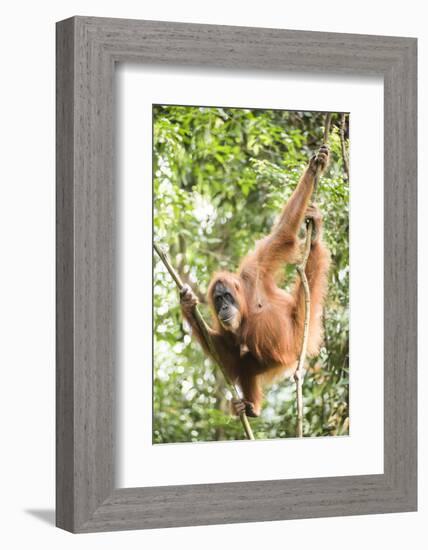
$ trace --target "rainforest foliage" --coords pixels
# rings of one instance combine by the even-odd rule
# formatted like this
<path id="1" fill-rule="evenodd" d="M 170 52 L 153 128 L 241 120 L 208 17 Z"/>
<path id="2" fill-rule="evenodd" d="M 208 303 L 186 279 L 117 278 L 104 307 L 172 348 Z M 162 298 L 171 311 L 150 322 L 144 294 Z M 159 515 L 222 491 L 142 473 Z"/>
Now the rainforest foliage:
<path id="1" fill-rule="evenodd" d="M 219 269 L 235 270 L 241 257 L 254 247 L 255 241 L 269 232 L 284 203 L 288 199 L 309 159 L 322 143 L 325 115 L 317 112 L 169 106 L 154 106 L 153 111 L 154 160 L 153 175 L 154 197 L 154 239 L 168 254 L 173 265 L 200 296 L 202 313 L 209 323 L 210 313 L 203 299 L 212 273 Z M 241 423 L 230 415 L 229 396 L 220 372 L 191 337 L 181 318 L 177 288 L 159 259 L 154 256 L 154 359 L 153 396 L 154 412 L 153 443 L 245 439 Z M 343 159 L 343 147 L 347 155 L 349 143 L 348 118 L 346 114 L 342 141 L 340 132 L 341 113 L 333 113 L 329 139 L 332 159 L 329 169 L 319 182 L 316 199 L 324 217 L 324 238 L 333 257 L 324 317 L 325 342 L 318 357 L 310 361 L 304 383 L 304 435 L 309 436 L 344 435 L 349 431 L 349 209 L 349 185 Z M 295 384 L 284 378 L 267 390 L 262 415 L 251 422 L 256 439 L 294 437 L 296 421 Z M 284 288 L 290 288 L 296 274 L 294 265 L 286 268 Z"/>

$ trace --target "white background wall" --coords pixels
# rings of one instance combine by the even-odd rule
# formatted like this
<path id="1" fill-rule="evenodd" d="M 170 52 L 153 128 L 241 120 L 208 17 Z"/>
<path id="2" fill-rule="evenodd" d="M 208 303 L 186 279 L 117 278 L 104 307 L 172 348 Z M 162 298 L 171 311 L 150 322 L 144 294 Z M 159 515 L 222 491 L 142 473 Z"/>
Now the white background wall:
<path id="1" fill-rule="evenodd" d="M 419 513 L 284 522 L 83 535 L 74 536 L 53 528 L 54 484 L 54 92 L 54 22 L 72 15 L 86 15 L 287 28 L 294 29 L 415 36 L 419 38 L 419 68 L 420 203 L 420 304 L 426 303 L 427 247 L 423 223 L 428 194 L 425 185 L 428 116 L 427 93 L 428 31 L 423 1 L 411 0 L 404 2 L 343 1 L 319 2 L 308 0 L 294 4 L 269 0 L 250 2 L 245 0 L 206 2 L 193 0 L 133 2 L 129 0 L 71 0 L 67 2 L 16 0 L 2 6 L 0 28 L 1 54 L 0 115 L 0 175 L 1 189 L 0 210 L 1 268 L 0 301 L 1 323 L 0 448 L 1 474 L 0 497 L 0 541 L 3 548 L 41 547 L 47 550 L 55 548 L 163 548 L 172 545 L 176 548 L 257 548 L 262 546 L 339 549 L 373 548 L 379 543 L 392 550 L 408 546 L 412 541 L 420 547 L 426 544 L 426 523 L 428 519 L 428 488 L 426 470 L 420 468 Z M 421 368 L 419 382 L 420 407 L 419 422 L 420 427 L 419 464 L 427 463 L 427 374 Z M 420 308 L 421 336 L 427 331 L 427 317 Z M 427 364 L 427 353 L 421 348 L 420 365 Z"/>

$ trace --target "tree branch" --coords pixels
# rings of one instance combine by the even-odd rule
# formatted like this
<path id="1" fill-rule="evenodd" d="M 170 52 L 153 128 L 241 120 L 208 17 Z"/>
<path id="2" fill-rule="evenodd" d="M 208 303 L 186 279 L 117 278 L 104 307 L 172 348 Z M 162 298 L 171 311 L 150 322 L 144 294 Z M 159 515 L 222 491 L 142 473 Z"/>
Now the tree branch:
<path id="1" fill-rule="evenodd" d="M 294 374 L 294 378 L 296 386 L 297 414 L 296 431 L 296 437 L 303 437 L 303 368 L 305 363 L 309 333 L 310 311 L 311 302 L 309 285 L 305 271 L 306 265 L 310 250 L 313 226 L 310 223 L 307 229 L 306 238 L 303 255 L 301 262 L 296 268 L 301 279 L 302 285 L 304 291 L 305 307 L 305 313 L 303 331 L 303 335 L 298 363 Z"/>
<path id="2" fill-rule="evenodd" d="M 346 175 L 347 181 L 349 181 L 349 163 L 347 155 L 345 139 L 346 114 L 347 113 L 342 113 L 341 118 L 340 128 L 339 135 L 340 133 L 341 148 L 343 164 Z"/>
<path id="3" fill-rule="evenodd" d="M 307 226 L 306 237 L 301 261 L 297 266 L 297 270 L 301 280 L 304 293 L 305 305 L 305 312 L 302 341 L 301 346 L 298 363 L 294 375 L 296 387 L 297 416 L 296 429 L 296 437 L 303 437 L 303 369 L 306 359 L 307 348 L 309 335 L 310 312 L 311 300 L 309 285 L 305 271 L 307 262 L 310 252 L 313 228 L 312 222 Z M 331 113 L 326 114 L 324 129 L 323 143 L 327 144 L 329 135 L 331 120 Z M 318 184 L 319 175 L 316 173 L 313 195 L 315 194 Z"/>
<path id="4" fill-rule="evenodd" d="M 324 127 L 323 142 L 325 144 L 327 144 L 329 137 L 330 128 L 332 116 L 332 114 L 331 112 L 327 112 L 326 115 Z"/>
<path id="5" fill-rule="evenodd" d="M 239 401 L 240 397 L 236 387 L 229 378 L 223 365 L 222 364 L 208 331 L 208 327 L 196 306 L 193 313 L 195 322 L 196 322 L 203 336 L 212 357 L 220 369 L 225 379 L 226 383 L 234 398 Z M 157 254 L 164 264 L 179 290 L 183 288 L 184 284 L 179 275 L 172 266 L 166 254 L 156 243 L 152 243 Z M 249 422 L 245 412 L 240 414 L 240 419 L 245 431 L 247 438 L 251 440 L 255 439 Z"/>

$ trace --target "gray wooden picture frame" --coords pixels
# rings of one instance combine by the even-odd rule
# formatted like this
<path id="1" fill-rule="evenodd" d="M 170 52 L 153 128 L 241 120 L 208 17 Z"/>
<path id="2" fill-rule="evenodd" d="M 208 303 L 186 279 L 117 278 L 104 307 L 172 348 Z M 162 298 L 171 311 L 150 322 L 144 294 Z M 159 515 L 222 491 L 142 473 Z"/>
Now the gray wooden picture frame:
<path id="1" fill-rule="evenodd" d="M 56 499 L 58 527 L 74 532 L 85 532 L 243 522 L 346 515 L 412 511 L 417 509 L 417 333 L 416 317 L 417 283 L 416 197 L 417 189 L 417 41 L 412 38 L 342 34 L 100 18 L 74 17 L 57 23 L 57 393 Z M 341 74 L 382 75 L 384 85 L 384 473 L 377 475 L 117 489 L 114 484 L 115 453 L 114 408 L 115 386 L 115 206 L 114 157 L 114 69 L 118 62 L 264 71 L 334 72 Z"/>

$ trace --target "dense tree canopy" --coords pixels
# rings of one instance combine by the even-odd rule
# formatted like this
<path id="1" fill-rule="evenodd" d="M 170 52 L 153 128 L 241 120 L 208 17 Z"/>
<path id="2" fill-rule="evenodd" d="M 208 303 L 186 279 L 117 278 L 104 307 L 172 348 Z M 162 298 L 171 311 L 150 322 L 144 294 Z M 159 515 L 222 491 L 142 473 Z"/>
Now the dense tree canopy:
<path id="1" fill-rule="evenodd" d="M 202 303 L 212 272 L 221 269 L 235 270 L 242 257 L 253 247 L 256 240 L 269 232 L 284 203 L 290 195 L 310 157 L 323 142 L 324 113 L 176 106 L 155 106 L 153 110 L 154 138 L 154 239 L 168 253 L 173 264 L 198 294 Z M 177 289 L 162 263 L 154 257 L 154 443 L 243 439 L 245 435 L 240 422 L 230 415 L 227 392 L 221 374 L 191 337 L 181 318 Z M 349 370 L 348 366 L 349 326 L 348 289 L 349 282 L 348 221 L 349 187 L 344 163 L 342 146 L 348 149 L 348 116 L 344 120 L 344 140 L 340 135 L 341 114 L 334 113 L 332 119 L 329 143 L 332 153 L 331 167 L 320 180 L 316 200 L 324 216 L 325 239 L 332 255 L 332 265 L 324 317 L 325 343 L 318 357 L 310 361 L 304 384 L 304 435 L 309 436 L 340 435 L 348 433 Z M 294 436 L 296 419 L 295 387 L 291 380 L 282 380 L 267 390 L 262 416 L 251 421 L 255 437 L 261 439 Z M 288 266 L 283 287 L 288 289 L 296 275 L 295 266 Z M 201 303 L 201 311 L 208 322 L 210 316 L 206 304 Z"/>

